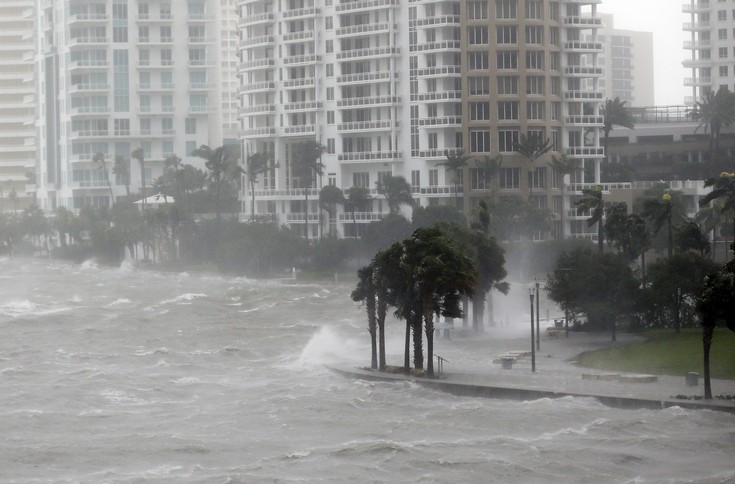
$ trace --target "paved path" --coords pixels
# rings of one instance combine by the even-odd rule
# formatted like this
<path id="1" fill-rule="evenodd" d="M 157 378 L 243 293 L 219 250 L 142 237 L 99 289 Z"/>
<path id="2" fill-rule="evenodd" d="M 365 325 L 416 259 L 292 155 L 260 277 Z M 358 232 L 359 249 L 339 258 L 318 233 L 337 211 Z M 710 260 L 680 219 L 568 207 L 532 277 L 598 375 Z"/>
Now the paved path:
<path id="1" fill-rule="evenodd" d="M 622 404 L 626 401 L 634 407 L 636 403 L 659 402 L 664 406 L 674 405 L 717 408 L 735 412 L 735 401 L 718 399 L 705 402 L 701 400 L 677 399 L 678 396 L 703 396 L 704 390 L 702 377 L 697 386 L 688 386 L 684 375 L 678 376 L 656 375 L 657 382 L 628 382 L 620 380 L 636 375 L 623 372 L 608 372 L 581 367 L 573 363 L 575 357 L 584 352 L 609 346 L 613 344 L 608 333 L 594 334 L 570 333 L 568 338 L 562 336 L 550 338 L 543 332 L 541 340 L 541 349 L 536 356 L 536 373 L 531 372 L 531 356 L 525 356 L 516 360 L 511 369 L 503 369 L 501 364 L 493 363 L 493 359 L 510 351 L 530 351 L 531 345 L 530 334 L 523 336 L 507 328 L 489 328 L 485 334 L 479 337 L 464 337 L 460 331 L 449 339 L 441 338 L 435 340 L 435 353 L 446 359 L 440 381 L 446 384 L 442 389 L 459 393 L 473 393 L 462 391 L 457 385 L 474 387 L 487 396 L 513 396 L 504 390 L 515 390 L 514 396 L 532 398 L 545 396 L 582 395 L 605 398 L 611 397 L 607 403 Z M 735 380 L 722 380 L 712 379 L 712 390 L 714 395 L 735 395 Z M 606 375 L 611 378 L 613 373 L 621 375 L 621 379 L 591 381 L 582 375 Z M 638 337 L 627 334 L 619 334 L 617 344 L 625 344 L 637 341 Z M 387 355 L 388 365 L 402 366 L 402 355 Z M 357 372 L 354 376 L 370 378 L 384 376 L 373 372 Z M 402 375 L 387 378 L 407 378 Z"/>

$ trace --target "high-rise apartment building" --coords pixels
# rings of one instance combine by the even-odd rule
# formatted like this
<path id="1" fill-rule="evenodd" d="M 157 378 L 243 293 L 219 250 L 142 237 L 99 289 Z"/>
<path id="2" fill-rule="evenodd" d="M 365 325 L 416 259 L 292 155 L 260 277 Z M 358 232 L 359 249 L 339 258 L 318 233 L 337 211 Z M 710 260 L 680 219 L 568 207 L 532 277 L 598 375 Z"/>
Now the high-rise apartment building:
<path id="1" fill-rule="evenodd" d="M 35 111 L 34 28 L 34 0 L 13 0 L 0 3 L 0 211 L 21 210 L 33 203 L 33 174 L 35 170 Z"/>
<path id="2" fill-rule="evenodd" d="M 162 173 L 165 158 L 174 153 L 186 162 L 202 167 L 202 160 L 189 156 L 194 149 L 203 144 L 218 146 L 222 144 L 222 85 L 219 75 L 221 56 L 220 0 L 192 0 L 185 2 L 157 0 L 38 0 L 39 139 L 38 150 L 39 165 L 37 178 L 39 206 L 50 211 L 61 205 L 74 210 L 86 206 L 109 206 L 111 197 L 101 163 L 95 161 L 95 154 L 103 153 L 113 190 L 118 195 L 141 191 L 142 174 L 148 187 Z M 129 164 L 130 183 L 111 172 L 117 156 Z M 130 156 L 139 147 L 144 155 L 143 168 Z"/>
<path id="3" fill-rule="evenodd" d="M 627 30 L 615 28 L 613 14 L 602 14 L 603 27 L 599 32 L 598 38 L 603 44 L 603 54 L 601 59 L 604 70 L 604 77 L 601 84 L 607 99 L 619 98 L 627 103 L 627 107 L 645 107 L 654 106 L 654 87 L 653 34 L 649 32 Z"/>
<path id="4" fill-rule="evenodd" d="M 685 41 L 684 48 L 690 52 L 690 58 L 683 62 L 684 67 L 691 70 L 691 77 L 684 79 L 684 85 L 691 87 L 691 97 L 687 97 L 686 101 L 689 105 L 695 102 L 708 92 L 717 90 L 721 87 L 727 87 L 731 91 L 735 90 L 735 7 L 731 2 L 725 2 L 721 0 L 688 0 L 683 7 L 683 13 L 690 15 L 690 21 L 683 25 L 683 30 L 689 34 L 689 40 Z"/>
<path id="5" fill-rule="evenodd" d="M 486 156 L 502 155 L 504 164 L 491 186 L 499 196 L 530 196 L 540 206 L 551 209 L 558 215 L 553 234 L 562 235 L 558 217 L 584 185 L 599 182 L 601 107 L 603 93 L 598 84 L 603 74 L 598 58 L 603 49 L 595 34 L 602 24 L 596 9 L 601 0 L 441 0 L 431 1 L 371 0 L 240 0 L 243 152 L 272 154 L 272 169 L 260 176 L 255 192 L 255 207 L 251 207 L 251 193 L 243 193 L 244 213 L 275 219 L 311 237 L 318 236 L 318 189 L 330 183 L 346 191 L 353 186 L 367 188 L 373 197 L 353 216 L 352 211 L 339 211 L 331 222 L 342 236 L 360 235 L 363 225 L 380 218 L 389 210 L 375 183 L 389 176 L 402 176 L 410 183 L 415 200 L 422 206 L 459 203 L 466 212 L 491 190 L 477 162 Z M 292 171 L 295 148 L 304 140 L 314 140 L 326 147 L 322 157 L 325 173 L 313 183 L 299 180 Z M 562 154 L 580 160 L 584 168 L 571 180 L 579 190 L 568 192 L 567 200 L 562 200 L 559 181 L 549 168 L 550 157 Z M 522 136 L 552 141 L 553 151 L 531 165 L 515 150 Z M 448 155 L 462 151 L 471 158 L 461 173 L 457 194 L 454 173 L 443 164 Z M 575 235 L 590 236 L 593 230 L 584 227 Z"/>

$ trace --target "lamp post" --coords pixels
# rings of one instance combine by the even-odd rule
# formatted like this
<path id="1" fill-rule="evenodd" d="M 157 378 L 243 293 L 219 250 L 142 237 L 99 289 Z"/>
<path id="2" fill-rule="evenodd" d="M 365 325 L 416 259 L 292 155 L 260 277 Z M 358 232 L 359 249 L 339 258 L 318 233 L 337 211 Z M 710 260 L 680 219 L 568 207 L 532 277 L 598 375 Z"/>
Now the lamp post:
<path id="1" fill-rule="evenodd" d="M 539 304 L 540 284 L 537 278 L 535 281 L 536 301 L 536 350 L 540 352 L 540 317 Z"/>
<path id="2" fill-rule="evenodd" d="M 535 338 L 534 333 L 534 288 L 529 288 L 530 309 L 531 319 L 531 354 L 532 368 L 532 372 L 535 372 L 535 347 L 534 342 Z"/>

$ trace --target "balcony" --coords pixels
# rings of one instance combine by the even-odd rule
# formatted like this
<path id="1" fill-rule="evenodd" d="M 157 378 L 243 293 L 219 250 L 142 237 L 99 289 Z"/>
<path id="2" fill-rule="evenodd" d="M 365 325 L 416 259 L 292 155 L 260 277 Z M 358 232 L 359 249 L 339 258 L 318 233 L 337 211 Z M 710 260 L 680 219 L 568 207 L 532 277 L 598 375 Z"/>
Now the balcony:
<path id="1" fill-rule="evenodd" d="M 440 66 L 421 68 L 415 70 L 416 76 L 429 77 L 441 77 L 451 75 L 462 75 L 462 70 L 461 66 L 457 65 L 449 65 L 447 66 Z"/>
<path id="2" fill-rule="evenodd" d="M 109 62 L 106 60 L 99 60 L 82 59 L 75 61 L 71 61 L 69 64 L 69 70 L 86 70 L 105 69 L 109 67 Z"/>
<path id="3" fill-rule="evenodd" d="M 566 147 L 567 152 L 567 156 L 573 158 L 600 158 L 604 157 L 604 147 Z"/>
<path id="4" fill-rule="evenodd" d="M 683 46 L 684 50 L 695 50 L 710 47 L 711 43 L 711 39 L 701 39 L 693 41 L 684 41 Z"/>
<path id="5" fill-rule="evenodd" d="M 110 85 L 105 83 L 82 83 L 80 84 L 73 84 L 70 88 L 68 92 L 71 94 L 82 92 L 88 93 L 87 92 L 110 91 Z"/>
<path id="6" fill-rule="evenodd" d="M 569 116 L 565 116 L 565 125 L 573 127 L 595 127 L 600 128 L 604 126 L 604 116 L 590 115 L 571 115 Z"/>
<path id="7" fill-rule="evenodd" d="M 266 69 L 271 68 L 275 66 L 275 59 L 262 58 L 264 59 L 256 59 L 242 62 L 239 66 L 239 71 L 248 71 L 262 69 Z M 202 60 L 201 62 L 206 62 Z"/>
<path id="8" fill-rule="evenodd" d="M 239 113 L 240 115 L 263 114 L 274 113 L 276 110 L 276 106 L 272 104 L 262 104 L 258 105 L 254 105 L 240 108 Z"/>
<path id="9" fill-rule="evenodd" d="M 198 37 L 190 37 L 187 39 L 189 44 L 211 44 L 215 43 L 216 39 L 208 37 L 196 36 Z"/>
<path id="10" fill-rule="evenodd" d="M 603 49 L 603 44 L 600 42 L 588 42 L 574 41 L 564 42 L 564 50 L 568 52 L 585 53 L 602 53 Z"/>
<path id="11" fill-rule="evenodd" d="M 394 122 L 390 120 L 382 120 L 380 121 L 361 121 L 341 123 L 337 125 L 338 131 L 345 132 L 379 131 L 391 130 L 398 127 L 399 123 L 398 121 Z"/>
<path id="12" fill-rule="evenodd" d="M 414 94 L 411 95 L 411 101 L 415 102 L 428 101 L 440 101 L 444 100 L 449 101 L 455 101 L 461 99 L 461 91 L 438 91 L 436 92 L 430 92 Z"/>
<path id="13" fill-rule="evenodd" d="M 266 46 L 275 44 L 275 37 L 271 35 L 262 35 L 264 36 L 259 36 L 241 40 L 239 44 L 239 49 L 261 46 Z"/>
<path id="14" fill-rule="evenodd" d="M 314 40 L 314 31 L 301 31 L 299 32 L 294 32 L 288 33 L 283 35 L 281 39 L 283 43 L 299 42 L 307 40 Z"/>
<path id="15" fill-rule="evenodd" d="M 384 23 L 373 23 L 349 26 L 336 29 L 336 34 L 338 37 L 361 36 L 366 34 L 387 33 L 390 31 L 390 24 L 386 22 Z M 394 24 L 393 28 L 397 30 L 398 26 Z"/>
<path id="16" fill-rule="evenodd" d="M 282 14 L 282 18 L 291 20 L 312 17 L 314 17 L 321 14 L 321 9 L 317 7 L 308 7 L 304 8 L 300 8 L 289 10 L 284 11 Z"/>
<path id="17" fill-rule="evenodd" d="M 338 214 L 338 221 L 342 223 L 369 223 L 382 220 L 386 214 L 385 213 L 371 212 L 342 212 Z"/>
<path id="18" fill-rule="evenodd" d="M 148 14 L 138 14 L 136 18 L 137 22 L 142 23 L 170 23 L 173 19 L 173 14 L 160 14 L 159 16 L 155 17 Z"/>
<path id="19" fill-rule="evenodd" d="M 284 110 L 288 112 L 311 111 L 322 108 L 323 104 L 321 101 L 303 101 L 305 102 L 288 103 L 283 106 Z"/>
<path id="20" fill-rule="evenodd" d="M 600 67 L 574 66 L 565 66 L 564 69 L 564 74 L 571 77 L 580 77 L 585 78 L 602 77 L 604 74 L 604 69 Z"/>
<path id="21" fill-rule="evenodd" d="M 252 138 L 270 137 L 276 135 L 276 127 L 256 127 L 254 128 L 246 128 L 241 131 L 242 136 Z"/>
<path id="22" fill-rule="evenodd" d="M 370 82 L 380 82 L 390 80 L 390 71 L 378 71 L 375 72 L 348 74 L 337 76 L 337 82 L 340 84 L 350 84 L 357 83 L 362 84 Z M 395 77 L 398 78 L 398 73 L 395 73 Z"/>
<path id="23" fill-rule="evenodd" d="M 283 81 L 282 86 L 285 89 L 290 89 L 299 88 L 310 87 L 315 85 L 315 78 L 311 77 L 307 78 L 291 79 Z"/>
<path id="24" fill-rule="evenodd" d="M 712 77 L 699 77 L 697 78 L 684 78 L 684 86 L 694 87 L 705 86 L 712 86 Z"/>
<path id="25" fill-rule="evenodd" d="M 209 114 L 210 110 L 209 106 L 205 105 L 190 105 L 188 108 L 188 113 L 191 114 L 195 114 L 204 115 Z"/>
<path id="26" fill-rule="evenodd" d="M 696 1 L 693 6 L 691 3 L 687 4 L 683 4 L 682 9 L 682 13 L 697 13 L 708 12 L 711 6 L 710 1 Z"/>
<path id="27" fill-rule="evenodd" d="M 211 22 L 216 19 L 214 15 L 202 13 L 191 13 L 187 15 L 187 22 Z"/>
<path id="28" fill-rule="evenodd" d="M 568 16 L 563 18 L 563 26 L 569 28 L 578 28 L 582 29 L 593 28 L 597 28 L 602 27 L 602 17 L 580 16 Z"/>
<path id="29" fill-rule="evenodd" d="M 306 55 L 302 55 L 286 57 L 283 58 L 283 64 L 289 66 L 306 65 L 315 63 L 321 61 L 321 55 L 317 54 L 308 54 Z"/>
<path id="30" fill-rule="evenodd" d="M 395 56 L 400 54 L 400 47 L 376 47 L 378 48 L 356 49 L 339 52 L 337 54 L 337 59 L 342 60 L 377 57 Z"/>
<path id="31" fill-rule="evenodd" d="M 303 125 L 289 126 L 282 128 L 282 134 L 285 136 L 299 136 L 308 134 L 311 135 L 316 133 L 315 126 L 316 125 L 311 124 Z"/>
<path id="32" fill-rule="evenodd" d="M 264 12 L 259 14 L 247 15 L 242 17 L 238 25 L 239 28 L 250 27 L 254 25 L 265 23 L 271 23 L 275 21 L 275 14 L 272 12 Z"/>
<path id="33" fill-rule="evenodd" d="M 443 15 L 445 16 L 430 17 L 413 20 L 409 21 L 409 25 L 413 27 L 420 28 L 450 26 L 458 26 L 460 23 L 460 15 Z"/>
<path id="34" fill-rule="evenodd" d="M 684 31 L 692 31 L 709 30 L 711 26 L 711 21 L 698 21 L 700 22 L 688 23 L 684 23 L 682 27 Z"/>
<path id="35" fill-rule="evenodd" d="M 400 96 L 382 96 L 380 97 L 366 97 L 344 98 L 337 101 L 337 107 L 369 107 L 390 105 L 402 102 Z"/>
<path id="36" fill-rule="evenodd" d="M 109 44 L 110 39 L 107 37 L 98 37 L 76 37 L 71 39 L 69 43 L 70 48 L 82 46 L 99 45 L 105 45 Z"/>
<path id="37" fill-rule="evenodd" d="M 462 116 L 445 116 L 441 117 L 437 117 L 419 118 L 419 126 L 435 128 L 461 127 L 462 123 Z"/>
<path id="38" fill-rule="evenodd" d="M 109 18 L 108 14 L 86 13 L 77 13 L 79 14 L 70 15 L 69 20 L 69 24 L 72 25 L 80 23 L 88 24 L 93 23 L 102 23 L 106 22 Z"/>
<path id="39" fill-rule="evenodd" d="M 365 10 L 372 10 L 378 7 L 383 7 L 398 6 L 400 2 L 399 0 L 361 0 L 357 1 L 345 0 L 341 0 L 335 7 L 335 11 L 340 13 L 357 12 Z"/>
<path id="40" fill-rule="evenodd" d="M 244 85 L 240 91 L 241 96 L 246 94 L 260 92 L 266 92 L 275 90 L 277 84 L 273 81 L 261 81 Z"/>
<path id="41" fill-rule="evenodd" d="M 394 162 L 403 160 L 403 153 L 399 151 L 375 152 L 356 152 L 342 153 L 338 154 L 338 161 L 343 162 L 351 162 L 360 163 L 368 161 L 373 161 Z"/>
<path id="42" fill-rule="evenodd" d="M 595 90 L 576 90 L 572 91 L 568 91 L 564 92 L 564 99 L 568 101 L 577 101 L 581 102 L 592 101 L 600 101 L 604 99 L 604 92 Z"/>
<path id="43" fill-rule="evenodd" d="M 411 46 L 410 49 L 411 52 L 431 52 L 435 51 L 446 52 L 459 51 L 461 47 L 461 42 L 453 40 L 446 40 L 448 41 L 433 42 L 423 43 Z"/>

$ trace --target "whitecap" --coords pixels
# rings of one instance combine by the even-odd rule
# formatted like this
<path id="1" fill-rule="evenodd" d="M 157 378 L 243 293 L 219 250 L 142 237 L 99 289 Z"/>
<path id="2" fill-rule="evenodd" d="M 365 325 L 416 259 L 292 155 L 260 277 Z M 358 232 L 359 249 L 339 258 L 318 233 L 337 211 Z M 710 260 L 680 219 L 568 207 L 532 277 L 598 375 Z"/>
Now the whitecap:
<path id="1" fill-rule="evenodd" d="M 168 304 L 172 303 L 179 304 L 184 304 L 188 303 L 197 298 L 203 298 L 208 296 L 206 294 L 196 293 L 185 293 L 175 298 L 162 301 L 161 304 Z"/>
<path id="2" fill-rule="evenodd" d="M 107 307 L 111 307 L 124 304 L 127 304 L 131 302 L 129 299 L 125 298 L 119 298 L 107 305 Z"/>
<path id="3" fill-rule="evenodd" d="M 147 350 L 143 348 L 138 349 L 134 354 L 134 356 L 149 356 L 155 354 L 168 354 L 169 350 L 165 347 L 161 347 L 151 350 Z"/>

